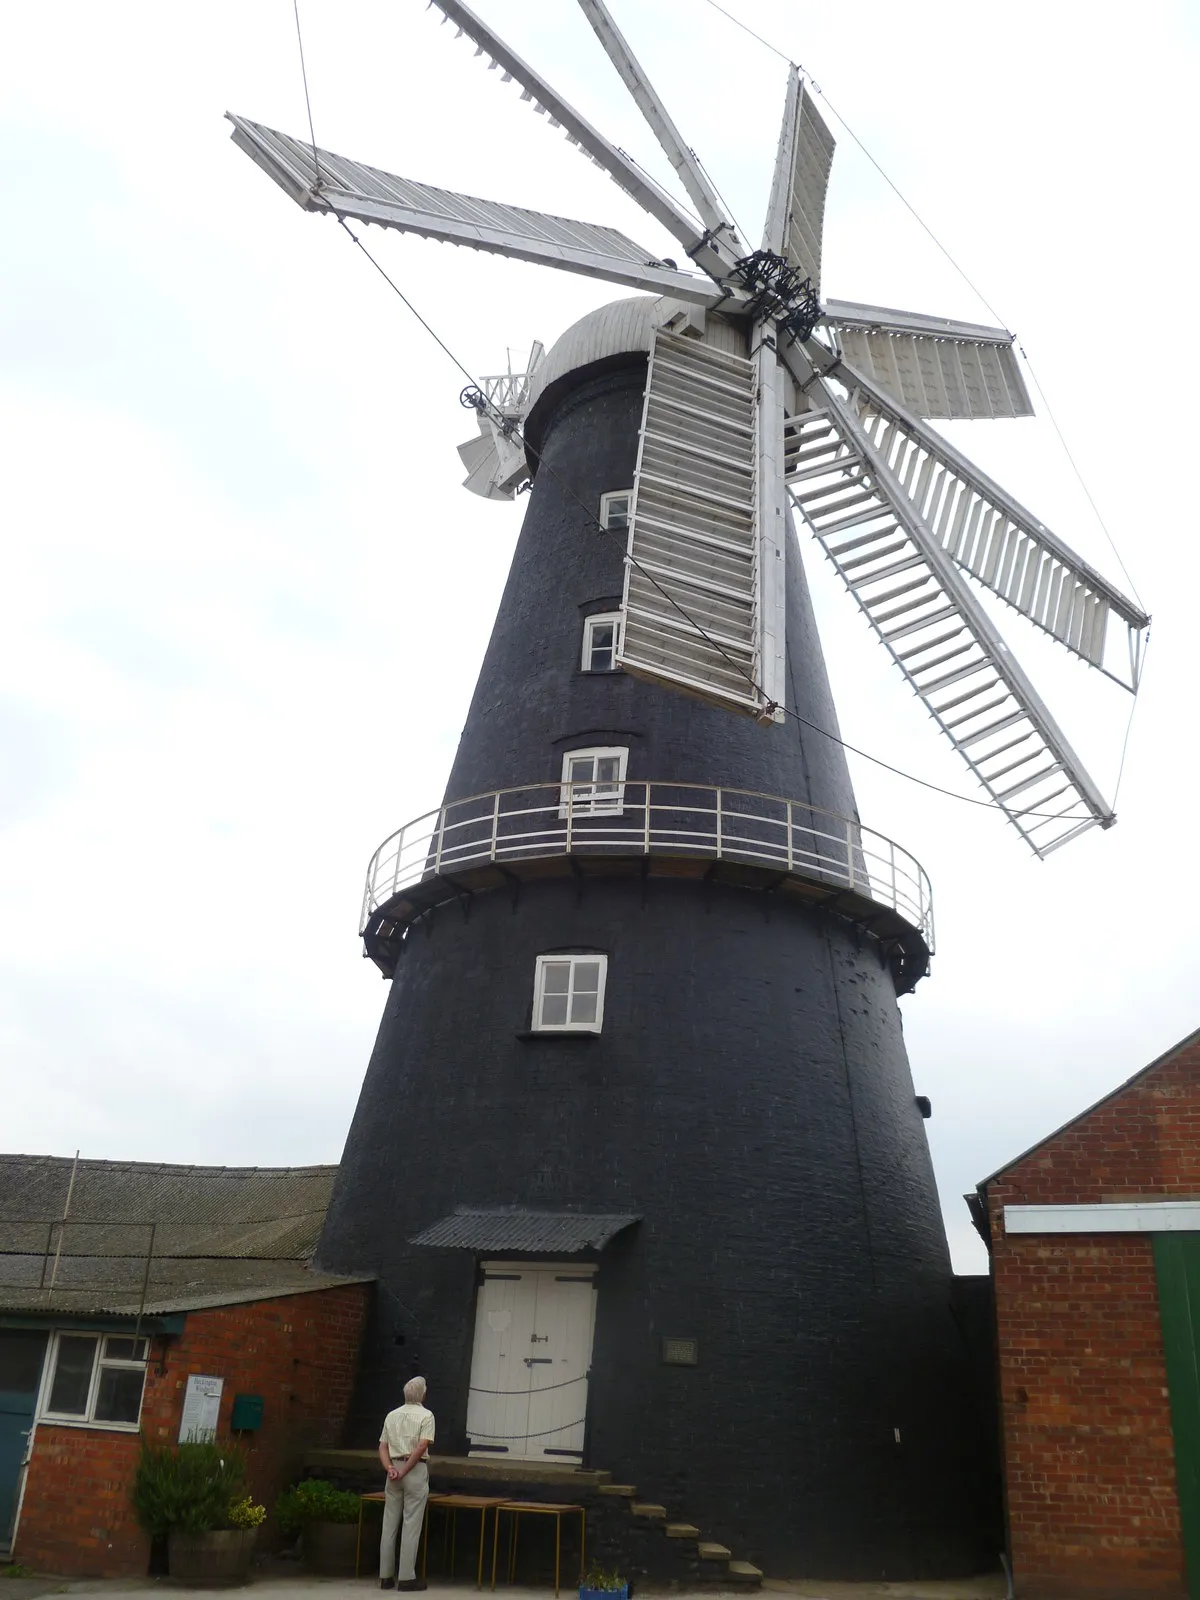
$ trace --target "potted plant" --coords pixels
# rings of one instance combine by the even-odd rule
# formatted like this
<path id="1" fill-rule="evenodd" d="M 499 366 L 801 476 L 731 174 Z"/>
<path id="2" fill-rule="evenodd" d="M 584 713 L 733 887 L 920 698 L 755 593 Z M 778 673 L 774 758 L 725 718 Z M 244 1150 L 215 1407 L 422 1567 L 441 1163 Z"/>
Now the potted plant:
<path id="1" fill-rule="evenodd" d="M 360 1496 L 321 1479 L 305 1479 L 283 1492 L 276 1503 L 275 1514 L 280 1530 L 287 1535 L 299 1533 L 304 1566 L 310 1573 L 326 1576 L 351 1576 L 356 1574 Z"/>
<path id="2" fill-rule="evenodd" d="M 169 1576 L 183 1583 L 204 1588 L 236 1585 L 246 1582 L 259 1528 L 265 1518 L 265 1507 L 254 1503 L 247 1490 L 245 1461 L 238 1447 L 226 1442 L 187 1443 L 176 1446 L 153 1446 L 144 1440 L 131 1494 L 138 1520 L 153 1541 L 167 1542 Z"/>
<path id="3" fill-rule="evenodd" d="M 580 1600 L 629 1600 L 629 1585 L 627 1580 L 623 1580 L 615 1570 L 609 1570 L 594 1564 L 585 1571 L 580 1584 L 579 1593 Z"/>

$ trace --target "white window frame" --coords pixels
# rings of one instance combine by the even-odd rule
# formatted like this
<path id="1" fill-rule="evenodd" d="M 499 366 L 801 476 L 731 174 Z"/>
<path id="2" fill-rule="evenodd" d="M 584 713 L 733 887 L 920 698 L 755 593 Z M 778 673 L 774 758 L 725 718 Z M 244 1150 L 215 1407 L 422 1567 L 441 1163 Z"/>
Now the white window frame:
<path id="1" fill-rule="evenodd" d="M 605 674 L 619 671 L 617 659 L 621 644 L 623 614 L 619 611 L 594 613 L 584 618 L 583 639 L 581 662 L 582 670 L 589 673 Z M 610 625 L 614 628 L 613 663 L 610 668 L 598 668 L 591 665 L 591 659 L 593 648 L 593 635 L 597 625 Z"/>
<path id="2" fill-rule="evenodd" d="M 539 1033 L 582 1033 L 597 1034 L 602 1031 L 608 955 L 593 951 L 553 952 L 536 956 L 532 1031 Z M 595 1021 L 584 1023 L 569 1021 L 570 999 L 575 994 L 574 979 L 576 964 L 582 962 L 599 963 L 599 971 Z M 568 1020 L 560 1024 L 543 1022 L 542 1015 L 545 992 L 545 974 L 549 964 L 571 963 L 568 981 Z"/>
<path id="3" fill-rule="evenodd" d="M 45 1358 L 36 1420 L 52 1423 L 57 1426 L 69 1426 L 137 1433 L 140 1428 L 141 1411 L 145 1401 L 145 1376 L 147 1372 L 150 1340 L 146 1335 L 139 1335 L 139 1342 L 146 1352 L 143 1359 L 109 1358 L 106 1353 L 108 1339 L 132 1340 L 133 1334 L 114 1330 L 99 1332 L 93 1330 L 65 1328 L 52 1333 Z M 92 1369 L 84 1413 L 53 1412 L 49 1407 L 57 1366 L 60 1342 L 64 1338 L 91 1338 L 94 1342 Z M 131 1422 L 97 1419 L 94 1415 L 98 1396 L 101 1374 L 104 1368 L 141 1371 L 143 1379 L 137 1419 Z"/>
<path id="4" fill-rule="evenodd" d="M 622 814 L 624 809 L 624 790 L 627 774 L 629 747 L 583 747 L 564 752 L 562 764 L 559 817 L 565 819 L 569 815 L 574 818 Z M 593 762 L 593 785 L 598 781 L 613 781 L 617 786 L 615 795 L 598 795 L 578 786 L 590 780 L 570 778 L 572 763 L 582 758 L 591 758 Z M 614 780 L 596 780 L 595 765 L 601 758 L 618 758 L 618 770 Z"/>
<path id="5" fill-rule="evenodd" d="M 606 492 L 601 495 L 599 518 L 601 529 L 627 532 L 633 509 L 633 488 L 626 488 Z M 628 502 L 624 525 L 610 522 L 612 501 L 622 499 Z"/>

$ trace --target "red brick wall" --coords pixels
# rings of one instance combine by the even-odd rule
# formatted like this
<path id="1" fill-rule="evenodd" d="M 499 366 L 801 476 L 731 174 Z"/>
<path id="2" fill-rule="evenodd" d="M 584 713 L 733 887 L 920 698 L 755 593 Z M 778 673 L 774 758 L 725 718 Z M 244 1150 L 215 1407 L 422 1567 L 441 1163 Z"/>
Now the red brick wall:
<path id="1" fill-rule="evenodd" d="M 1003 1210 L 1008 1203 L 1074 1204 L 1137 1199 L 1200 1197 L 1200 1041 L 1199 1036 L 1000 1175 L 988 1187 L 996 1297 L 1008 1515 L 1018 1596 L 1187 1599 L 1175 1476 L 1174 1454 L 1152 1243 L 1145 1235 L 1004 1235 Z"/>
<path id="2" fill-rule="evenodd" d="M 254 1496 L 269 1506 L 298 1467 L 307 1447 L 337 1444 L 351 1392 L 368 1291 L 367 1285 L 353 1285 L 244 1305 L 189 1313 L 183 1334 L 165 1342 L 165 1371 L 157 1368 L 164 1341 L 154 1340 L 142 1409 L 142 1430 L 153 1443 L 177 1440 L 187 1376 L 193 1372 L 224 1377 L 219 1429 L 228 1432 L 234 1393 L 259 1394 L 265 1399 L 262 1430 L 244 1435 Z M 134 1519 L 129 1494 L 140 1446 L 136 1435 L 99 1429 L 38 1424 L 13 1554 L 36 1570 L 81 1577 L 123 1577 L 146 1573 L 149 1543 Z"/>

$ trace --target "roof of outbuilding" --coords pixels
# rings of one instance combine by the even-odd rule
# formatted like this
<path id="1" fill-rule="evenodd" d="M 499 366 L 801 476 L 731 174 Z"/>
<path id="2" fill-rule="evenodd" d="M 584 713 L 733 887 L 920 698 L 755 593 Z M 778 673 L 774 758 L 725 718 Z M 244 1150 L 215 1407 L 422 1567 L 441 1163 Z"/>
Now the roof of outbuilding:
<path id="1" fill-rule="evenodd" d="M 601 1249 L 621 1230 L 641 1220 L 637 1214 L 607 1214 L 539 1211 L 510 1208 L 483 1210 L 459 1209 L 409 1240 L 414 1244 L 433 1247 L 487 1250 L 512 1250 L 524 1253 L 572 1254 L 587 1249 Z"/>
<path id="2" fill-rule="evenodd" d="M 1173 1061 L 1181 1052 L 1200 1041 L 1200 1028 L 1174 1044 L 1140 1070 L 1041 1138 L 980 1181 L 976 1190 L 983 1191 L 988 1185 L 1100 1108 L 1120 1096 L 1149 1075 Z"/>
<path id="3" fill-rule="evenodd" d="M 337 1168 L 333 1166 L 270 1169 L 205 1167 L 0 1154 L 0 1311 L 157 1314 L 306 1292 L 364 1279 L 319 1273 L 309 1266 L 324 1220 Z"/>

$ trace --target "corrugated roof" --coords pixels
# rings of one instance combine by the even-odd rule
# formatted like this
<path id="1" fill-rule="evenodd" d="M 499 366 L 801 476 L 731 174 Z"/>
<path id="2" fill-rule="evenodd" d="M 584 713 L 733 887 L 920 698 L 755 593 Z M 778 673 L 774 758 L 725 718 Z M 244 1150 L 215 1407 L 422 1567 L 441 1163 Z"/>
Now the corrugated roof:
<path id="1" fill-rule="evenodd" d="M 607 1214 L 540 1211 L 507 1208 L 484 1210 L 459 1209 L 409 1240 L 414 1244 L 435 1247 L 486 1250 L 513 1250 L 526 1253 L 572 1254 L 587 1249 L 601 1249 L 619 1232 L 642 1219 L 636 1214 Z"/>
<path id="2" fill-rule="evenodd" d="M 73 1187 L 71 1159 L 0 1154 L 0 1310 L 90 1313 L 162 1313 L 299 1293 L 366 1280 L 316 1273 L 307 1265 L 319 1237 L 337 1169 L 333 1166 L 276 1169 L 203 1167 L 130 1162 L 78 1161 Z M 62 1220 L 70 1190 L 69 1215 Z"/>

